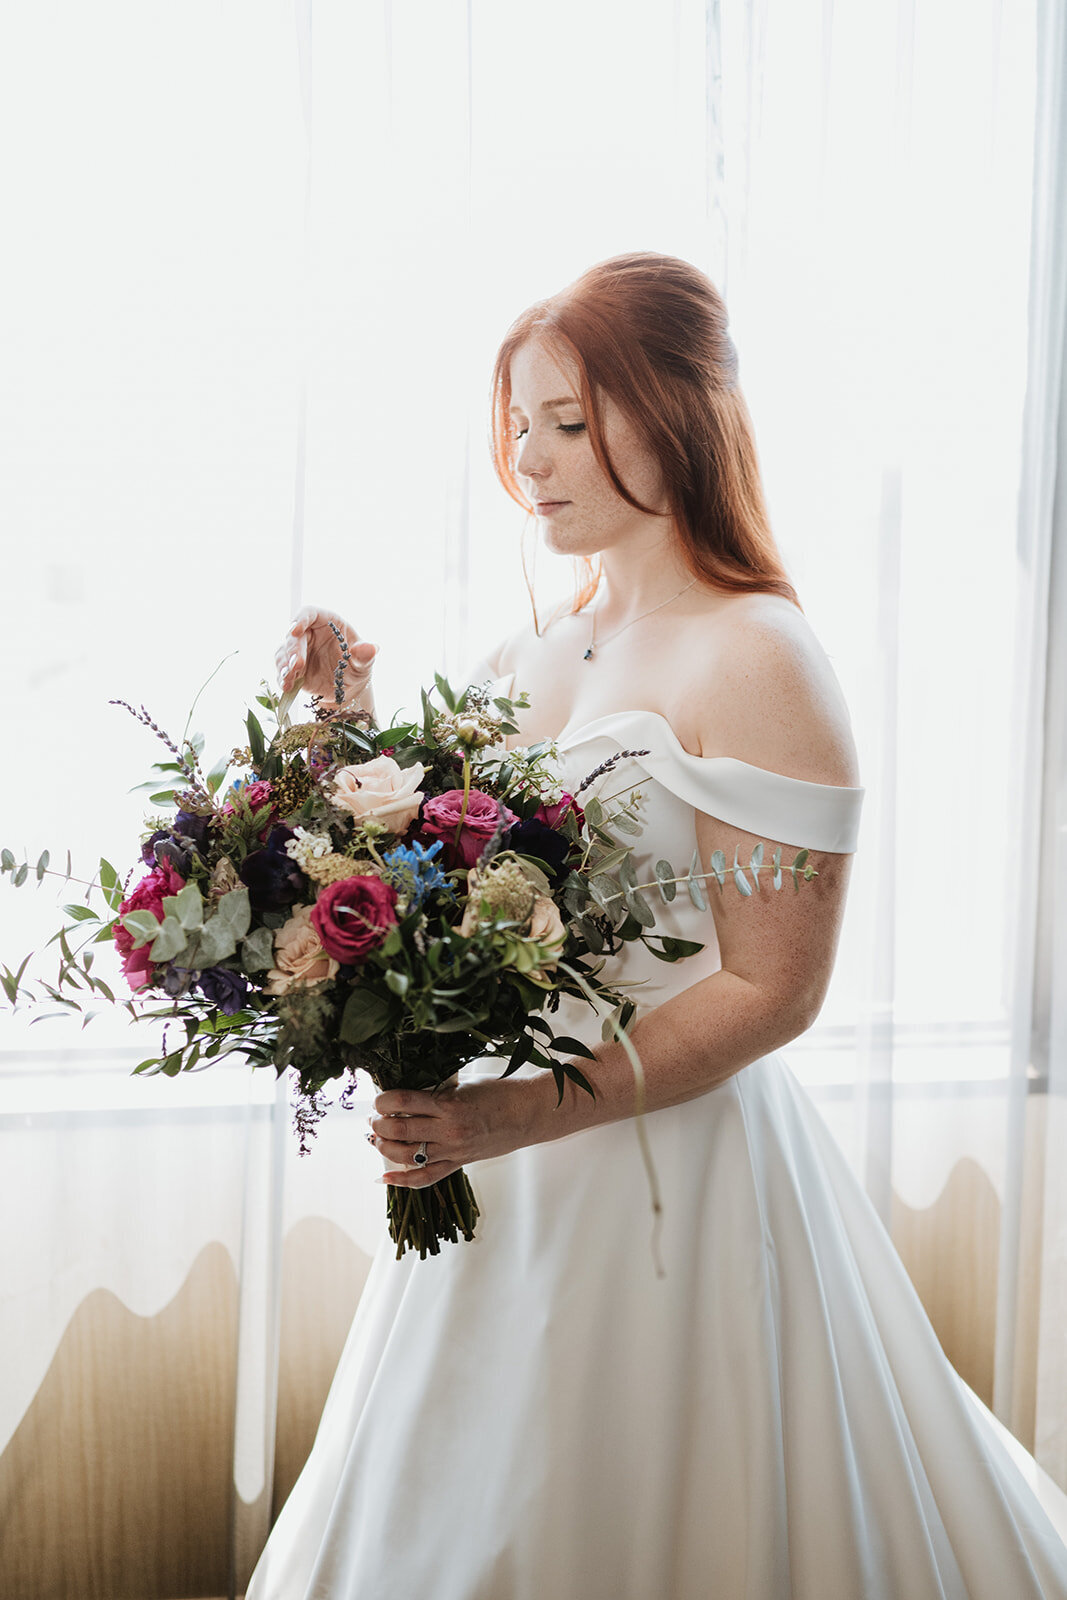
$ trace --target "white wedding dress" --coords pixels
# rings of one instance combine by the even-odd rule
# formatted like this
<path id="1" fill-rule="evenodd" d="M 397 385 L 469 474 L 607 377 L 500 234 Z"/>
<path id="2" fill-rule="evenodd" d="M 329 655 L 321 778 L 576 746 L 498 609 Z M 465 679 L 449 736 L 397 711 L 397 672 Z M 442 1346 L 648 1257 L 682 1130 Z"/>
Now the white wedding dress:
<path id="1" fill-rule="evenodd" d="M 1067 1598 L 1067 1549 L 1003 1444 L 948 1363 L 885 1231 L 822 1120 L 778 1053 L 756 1061 L 701 1098 L 649 1114 L 646 1125 L 663 1192 L 662 1277 L 653 1268 L 648 1190 L 633 1121 L 615 1123 L 469 1167 L 481 1212 L 477 1240 L 396 1262 L 387 1239 L 373 1264 L 310 1457 L 275 1527 L 248 1591 L 248 1600 L 1012 1600 Z M 608 716 L 560 736 L 566 774 L 572 784 L 622 747 L 647 749 L 601 782 L 643 790 L 645 824 L 637 864 L 665 857 L 683 871 L 693 853 L 695 809 L 769 839 L 842 853 L 854 849 L 862 792 L 793 780 L 731 759 L 690 756 L 661 716 L 641 710 Z M 627 945 L 621 976 L 646 980 L 641 1005 L 651 1006 L 718 967 L 714 923 L 683 895 L 656 913 L 662 930 L 706 942 L 703 953 L 671 967 Z M 556 1029 L 598 1040 L 601 1027 L 587 1008 L 566 1006 Z"/>

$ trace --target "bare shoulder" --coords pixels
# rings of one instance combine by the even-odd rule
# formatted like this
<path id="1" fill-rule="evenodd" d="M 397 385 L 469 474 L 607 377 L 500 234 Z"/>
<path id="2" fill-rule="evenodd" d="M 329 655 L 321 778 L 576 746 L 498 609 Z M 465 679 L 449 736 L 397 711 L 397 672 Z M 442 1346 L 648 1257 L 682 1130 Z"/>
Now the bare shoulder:
<path id="1" fill-rule="evenodd" d="M 691 703 L 687 716 L 704 756 L 725 755 L 806 781 L 849 786 L 859 784 L 858 765 L 846 702 L 830 661 L 804 614 L 781 596 L 759 594 L 738 597 L 717 608 L 699 632 Z"/>

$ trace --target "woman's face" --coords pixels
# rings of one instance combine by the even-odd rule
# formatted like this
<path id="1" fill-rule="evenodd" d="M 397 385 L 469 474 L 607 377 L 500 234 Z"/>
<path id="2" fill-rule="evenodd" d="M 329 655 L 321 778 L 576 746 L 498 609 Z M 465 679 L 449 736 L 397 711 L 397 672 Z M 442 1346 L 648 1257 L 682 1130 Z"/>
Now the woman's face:
<path id="1" fill-rule="evenodd" d="M 529 340 L 516 351 L 511 362 L 511 420 L 517 440 L 516 469 L 521 488 L 536 508 L 547 547 L 558 554 L 590 556 L 602 551 L 663 539 L 670 531 L 662 516 L 648 515 L 627 504 L 617 493 L 594 456 L 579 398 L 576 371 L 563 357 L 558 359 L 537 343 Z M 641 503 L 665 512 L 663 480 L 658 462 L 638 438 L 633 427 L 609 397 L 602 398 L 603 425 L 608 454 L 622 483 Z"/>

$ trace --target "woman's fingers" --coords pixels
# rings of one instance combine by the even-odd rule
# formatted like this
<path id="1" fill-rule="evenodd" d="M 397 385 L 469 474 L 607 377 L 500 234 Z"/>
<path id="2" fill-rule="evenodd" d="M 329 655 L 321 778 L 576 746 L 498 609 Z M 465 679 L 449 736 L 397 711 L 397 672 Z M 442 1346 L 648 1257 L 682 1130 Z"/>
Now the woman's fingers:
<path id="1" fill-rule="evenodd" d="M 440 1139 L 443 1135 L 443 1125 L 440 1119 L 416 1116 L 407 1118 L 378 1116 L 369 1118 L 370 1130 L 380 1139 L 399 1141 L 403 1143 L 417 1144 L 422 1141 Z"/>
<path id="2" fill-rule="evenodd" d="M 428 1187 L 444 1179 L 459 1169 L 458 1164 L 451 1161 L 437 1161 L 420 1168 L 387 1171 L 379 1181 L 396 1187 L 415 1188 Z"/>

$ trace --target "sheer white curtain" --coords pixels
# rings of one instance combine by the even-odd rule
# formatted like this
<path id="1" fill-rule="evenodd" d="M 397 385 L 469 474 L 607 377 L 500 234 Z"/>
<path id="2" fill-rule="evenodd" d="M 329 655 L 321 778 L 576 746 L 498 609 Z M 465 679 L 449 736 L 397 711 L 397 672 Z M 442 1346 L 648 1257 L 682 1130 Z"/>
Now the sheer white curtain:
<path id="1" fill-rule="evenodd" d="M 535 14 L 483 0 L 156 5 L 26 7 L 3 21 L 0 96 L 8 280 L 0 307 L 7 379 L 0 432 L 6 771 L 2 844 L 131 861 L 150 737 L 106 701 L 121 694 L 179 733 L 193 692 L 230 650 L 196 714 L 215 752 L 239 740 L 232 713 L 257 684 L 292 604 L 332 603 L 381 646 L 378 704 L 392 712 L 436 666 L 456 672 L 528 614 L 518 554 L 524 519 L 494 482 L 486 448 L 488 374 L 495 345 L 516 312 L 609 254 L 644 247 L 688 256 L 725 290 L 778 537 L 808 613 L 835 662 L 852 708 L 869 802 L 837 977 L 822 1020 L 790 1056 L 868 1184 L 966 1377 L 999 1411 L 1067 1484 L 1064 1197 L 1050 1087 L 1064 1072 L 1051 887 L 1063 868 L 1062 690 L 1063 534 L 1052 541 L 1050 394 L 1062 377 L 1062 148 L 1057 211 L 1053 129 L 1063 94 L 1050 75 L 1063 11 L 1045 0 L 752 0 L 542 2 Z M 217 1438 L 234 1437 L 235 1519 L 203 1539 L 205 1583 L 229 1557 L 238 1588 L 271 1516 L 276 1378 L 308 1358 L 290 1314 L 315 1224 L 317 1259 L 356 1287 L 381 1210 L 355 1118 L 333 1117 L 312 1157 L 298 1163 L 274 1086 L 236 1072 L 172 1083 L 127 1078 L 142 1050 L 107 1019 L 82 1034 L 14 1020 L 0 1056 L 0 1186 L 27 1226 L 4 1244 L 0 1478 L 93 1291 L 147 1320 L 179 1300 L 212 1247 L 224 1252 L 208 1298 L 240 1357 Z M 3 961 L 51 929 L 52 900 L 3 885 Z M 1041 464 L 1044 497 L 1020 534 L 1019 491 Z M 538 589 L 564 589 L 569 575 L 540 557 Z M 140 1573 L 141 1593 L 178 1593 L 158 1567 Z M 1031 1009 L 1046 1055 L 1028 1051 Z M 1037 351 L 1051 363 L 1034 390 Z"/>

